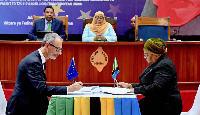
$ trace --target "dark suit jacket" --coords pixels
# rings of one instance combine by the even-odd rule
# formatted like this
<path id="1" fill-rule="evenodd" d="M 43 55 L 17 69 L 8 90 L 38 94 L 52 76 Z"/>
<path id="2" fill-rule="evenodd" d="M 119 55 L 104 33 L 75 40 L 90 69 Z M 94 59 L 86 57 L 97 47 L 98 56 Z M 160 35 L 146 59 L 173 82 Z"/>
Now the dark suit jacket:
<path id="1" fill-rule="evenodd" d="M 46 115 L 46 113 L 48 106 L 48 96 L 62 94 L 66 95 L 67 93 L 67 87 L 65 86 L 52 86 L 46 85 L 46 76 L 44 72 L 41 57 L 38 50 L 34 52 L 33 52 L 24 58 L 19 64 L 17 71 L 17 75 L 15 87 L 13 92 L 9 100 L 7 105 L 6 114 L 15 115 Z"/>
<path id="2" fill-rule="evenodd" d="M 31 31 L 30 31 L 28 36 L 30 40 L 37 40 L 37 31 L 44 31 L 45 29 L 45 18 L 43 18 L 35 20 L 33 25 Z M 63 25 L 63 21 L 55 18 L 52 19 L 51 31 L 52 31 L 58 34 L 58 36 L 59 34 L 61 38 L 65 40 L 66 38 L 66 34 L 65 29 Z"/>
<path id="3" fill-rule="evenodd" d="M 141 83 L 137 84 L 131 84 L 134 88 L 134 92 L 137 94 L 142 94 L 146 97 L 142 99 L 140 103 L 140 107 L 142 114 L 147 115 L 142 112 L 148 112 L 147 114 L 151 115 L 150 114 L 152 110 L 152 114 L 157 115 L 156 112 L 158 112 L 158 115 L 165 115 L 165 113 L 169 115 L 179 115 L 182 110 L 182 102 L 179 89 L 178 90 L 177 83 L 177 73 L 174 65 L 170 58 L 167 57 L 164 53 L 157 61 L 155 64 L 150 65 L 144 70 L 139 78 Z"/>
<path id="4" fill-rule="evenodd" d="M 135 42 L 135 28 L 130 28 L 132 29 L 127 30 L 125 34 L 124 35 L 123 40 L 126 41 L 131 41 Z"/>

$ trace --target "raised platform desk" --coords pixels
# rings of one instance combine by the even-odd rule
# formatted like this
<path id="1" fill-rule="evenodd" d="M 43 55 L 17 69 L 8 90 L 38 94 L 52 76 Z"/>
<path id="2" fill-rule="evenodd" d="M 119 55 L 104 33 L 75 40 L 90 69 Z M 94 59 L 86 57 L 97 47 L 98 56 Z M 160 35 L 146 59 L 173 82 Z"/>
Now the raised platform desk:
<path id="1" fill-rule="evenodd" d="M 63 51 L 61 56 L 58 56 L 56 60 L 47 60 L 47 72 L 46 70 L 47 77 L 47 83 L 53 85 L 68 85 L 72 83 L 67 80 L 66 74 L 73 56 L 75 59 L 75 65 L 79 75 L 76 79 L 76 81 L 82 81 L 86 85 L 92 85 L 113 86 L 113 80 L 111 76 L 113 65 L 114 58 L 116 57 L 119 66 L 120 72 L 117 77 L 117 80 L 132 83 L 139 83 L 139 77 L 142 72 L 148 65 L 143 57 L 143 48 L 144 42 L 95 42 L 63 42 Z M 200 42 L 167 42 L 168 47 L 167 56 L 171 58 L 175 65 L 178 75 L 178 84 L 180 89 L 197 89 L 200 79 Z M 0 66 L 1 64 L 0 73 L 0 79 L 4 88 L 14 88 L 14 84 L 16 79 L 17 67 L 20 61 L 27 55 L 32 52 L 36 50 L 41 47 L 41 42 L 12 41 L 0 41 Z M 93 52 L 95 52 L 100 45 L 108 57 L 108 62 L 101 72 L 98 72 L 96 68 L 90 63 L 90 58 Z"/>

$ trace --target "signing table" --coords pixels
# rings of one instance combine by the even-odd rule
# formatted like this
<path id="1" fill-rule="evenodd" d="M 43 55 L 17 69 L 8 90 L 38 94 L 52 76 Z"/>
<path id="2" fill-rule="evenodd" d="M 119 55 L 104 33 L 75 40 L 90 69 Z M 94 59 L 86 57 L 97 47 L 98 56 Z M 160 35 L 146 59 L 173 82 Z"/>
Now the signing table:
<path id="1" fill-rule="evenodd" d="M 76 95 L 53 95 L 50 100 L 47 112 L 47 115 L 141 115 L 137 98 L 136 99 L 136 95 L 132 94 L 120 95 L 121 94 L 116 95 L 104 93 L 102 92 L 96 93 L 92 92 L 94 93 L 88 93 Z"/>

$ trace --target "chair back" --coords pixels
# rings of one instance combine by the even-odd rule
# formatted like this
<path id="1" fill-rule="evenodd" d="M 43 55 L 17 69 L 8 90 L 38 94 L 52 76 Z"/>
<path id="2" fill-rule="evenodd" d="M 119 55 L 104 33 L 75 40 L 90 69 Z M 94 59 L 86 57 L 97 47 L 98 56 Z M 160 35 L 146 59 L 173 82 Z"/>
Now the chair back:
<path id="1" fill-rule="evenodd" d="M 170 40 L 170 18 L 168 17 L 159 18 L 157 17 L 138 17 L 136 14 L 135 19 L 135 40 L 143 39 L 144 42 L 148 40 L 150 38 L 160 38 L 166 41 Z"/>
<path id="2" fill-rule="evenodd" d="M 106 21 L 108 22 L 112 25 L 115 32 L 117 35 L 117 17 L 112 18 L 110 17 L 105 17 Z M 83 19 L 83 31 L 84 29 L 86 24 L 92 23 L 93 18 L 86 18 L 88 19 L 84 18 Z"/>
<path id="3" fill-rule="evenodd" d="M 64 24 L 66 34 L 67 36 L 66 40 L 68 40 L 68 15 L 64 16 L 56 17 L 53 17 L 59 19 L 63 21 L 63 26 Z M 39 16 L 33 15 L 33 23 L 34 25 L 34 20 L 42 18 L 44 18 L 44 16 Z"/>

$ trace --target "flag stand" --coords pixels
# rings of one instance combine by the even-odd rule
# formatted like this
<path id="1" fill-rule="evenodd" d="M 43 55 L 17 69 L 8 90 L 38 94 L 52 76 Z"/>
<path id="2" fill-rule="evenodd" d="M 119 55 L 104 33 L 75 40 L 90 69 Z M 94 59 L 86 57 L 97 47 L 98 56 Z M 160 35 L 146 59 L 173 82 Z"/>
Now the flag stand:
<path id="1" fill-rule="evenodd" d="M 117 63 L 116 57 L 115 57 L 113 65 L 112 76 L 112 77 L 114 80 L 114 88 L 116 87 L 116 83 L 118 86 L 118 83 L 116 79 L 117 75 L 120 71 Z"/>
<path id="2" fill-rule="evenodd" d="M 73 83 L 77 82 L 74 80 L 76 79 L 71 80 L 73 81 Z"/>
<path id="3" fill-rule="evenodd" d="M 117 79 L 114 79 L 114 89 L 116 86 L 117 83 L 118 85 Z"/>
<path id="4" fill-rule="evenodd" d="M 114 80 L 114 89 L 115 87 L 115 78 Z"/>

